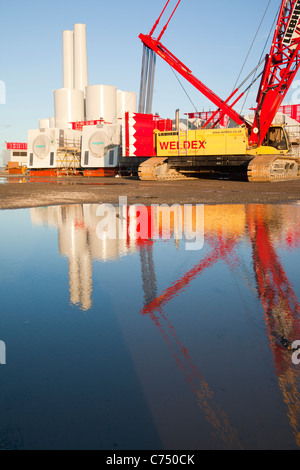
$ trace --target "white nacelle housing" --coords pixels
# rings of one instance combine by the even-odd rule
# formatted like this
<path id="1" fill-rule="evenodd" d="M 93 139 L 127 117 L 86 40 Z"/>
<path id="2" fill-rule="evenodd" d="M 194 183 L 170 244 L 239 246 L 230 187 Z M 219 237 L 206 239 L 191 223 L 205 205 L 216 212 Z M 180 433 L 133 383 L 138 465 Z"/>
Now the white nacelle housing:
<path id="1" fill-rule="evenodd" d="M 80 149 L 81 141 L 81 132 L 69 129 L 46 129 L 42 131 L 38 129 L 28 131 L 28 168 L 33 169 L 53 169 L 61 167 L 80 167 L 80 158 L 73 158 L 73 153 L 75 153 L 76 149 Z M 69 149 L 70 154 L 67 155 L 67 149 Z"/>
<path id="2" fill-rule="evenodd" d="M 118 164 L 118 157 L 120 141 L 120 125 L 103 124 L 105 125 L 89 126 L 84 126 L 82 133 L 81 168 L 115 168 Z"/>

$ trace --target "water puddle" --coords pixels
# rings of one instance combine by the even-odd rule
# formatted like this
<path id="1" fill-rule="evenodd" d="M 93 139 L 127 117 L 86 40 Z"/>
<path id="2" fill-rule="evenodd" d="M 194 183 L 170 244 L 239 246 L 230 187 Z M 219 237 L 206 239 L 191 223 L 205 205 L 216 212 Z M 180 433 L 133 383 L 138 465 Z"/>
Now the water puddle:
<path id="1" fill-rule="evenodd" d="M 162 206 L 104 206 L 86 205 L 55 206 L 14 211 L 0 211 L 0 291 L 1 305 L 0 358 L 1 387 L 0 392 L 0 449 L 103 449 L 107 450 L 270 449 L 299 449 L 300 413 L 300 367 L 296 341 L 300 341 L 300 209 L 299 205 L 229 205 L 186 208 Z"/>
<path id="2" fill-rule="evenodd" d="M 103 183 L 103 179 L 96 178 L 91 180 L 83 179 L 81 177 L 75 178 L 61 178 L 39 177 L 17 177 L 0 177 L 0 184 L 15 183 L 15 184 L 19 183 L 34 184 L 38 183 L 49 184 L 49 185 L 54 184 L 70 186 L 74 185 L 95 186 L 110 186 L 116 184 L 121 185 L 125 183 L 107 181 Z"/>

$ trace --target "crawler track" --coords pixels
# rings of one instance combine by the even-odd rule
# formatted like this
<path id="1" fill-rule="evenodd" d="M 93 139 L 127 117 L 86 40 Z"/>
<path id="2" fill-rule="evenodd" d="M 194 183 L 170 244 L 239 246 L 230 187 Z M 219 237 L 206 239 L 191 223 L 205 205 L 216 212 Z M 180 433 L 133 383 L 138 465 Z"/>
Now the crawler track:
<path id="1" fill-rule="evenodd" d="M 273 155 L 259 155 L 253 159 L 250 163 L 248 167 L 248 180 L 252 182 L 274 182 L 279 181 L 294 180 L 299 178 L 299 161 L 296 157 L 287 155 L 280 157 Z"/>
<path id="2" fill-rule="evenodd" d="M 294 180 L 298 179 L 300 176 L 300 159 L 292 155 L 285 155 L 281 156 L 275 155 L 260 155 L 253 158 L 248 165 L 247 173 L 248 181 L 253 182 L 272 182 Z M 185 175 L 176 170 L 169 168 L 168 159 L 164 157 L 151 157 L 140 165 L 138 171 L 139 179 L 143 181 L 171 181 L 192 179 L 190 177 Z"/>
<path id="3" fill-rule="evenodd" d="M 172 180 L 170 181 L 179 180 L 185 180 L 189 178 L 174 169 L 170 169 L 167 162 L 167 158 L 161 157 L 151 157 L 146 161 L 142 163 L 139 167 L 138 172 L 139 179 L 143 181 L 155 181 Z"/>

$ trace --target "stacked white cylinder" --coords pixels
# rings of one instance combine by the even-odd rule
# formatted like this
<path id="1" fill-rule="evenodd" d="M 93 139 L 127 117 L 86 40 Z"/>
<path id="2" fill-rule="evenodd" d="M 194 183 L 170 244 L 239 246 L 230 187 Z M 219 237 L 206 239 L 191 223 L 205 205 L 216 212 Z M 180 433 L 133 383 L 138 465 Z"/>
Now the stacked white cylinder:
<path id="1" fill-rule="evenodd" d="M 85 94 L 85 89 L 88 85 L 88 76 L 87 55 L 86 24 L 75 24 L 74 27 L 74 88 L 83 91 Z"/>
<path id="2" fill-rule="evenodd" d="M 116 87 L 107 85 L 92 85 L 86 87 L 86 118 L 88 121 L 92 120 L 96 120 L 103 119 L 107 122 L 112 123 L 116 123 L 117 117 L 117 91 Z"/>
<path id="3" fill-rule="evenodd" d="M 137 96 L 135 92 L 127 92 L 119 90 L 117 90 L 117 119 L 121 119 L 125 116 L 125 112 L 136 113 L 137 111 Z"/>
<path id="4" fill-rule="evenodd" d="M 54 129 L 55 127 L 55 117 L 50 117 L 49 120 L 49 127 L 50 129 Z"/>
<path id="5" fill-rule="evenodd" d="M 63 88 L 73 89 L 74 87 L 74 31 L 64 30 L 63 33 Z"/>
<path id="6" fill-rule="evenodd" d="M 40 130 L 45 129 L 49 129 L 49 119 L 42 119 L 40 120 L 39 121 L 39 128 Z"/>
<path id="7" fill-rule="evenodd" d="M 84 120 L 84 95 L 83 91 L 74 89 L 70 89 L 63 88 L 54 91 L 55 110 L 55 128 L 66 129 L 72 127 L 70 123 Z"/>

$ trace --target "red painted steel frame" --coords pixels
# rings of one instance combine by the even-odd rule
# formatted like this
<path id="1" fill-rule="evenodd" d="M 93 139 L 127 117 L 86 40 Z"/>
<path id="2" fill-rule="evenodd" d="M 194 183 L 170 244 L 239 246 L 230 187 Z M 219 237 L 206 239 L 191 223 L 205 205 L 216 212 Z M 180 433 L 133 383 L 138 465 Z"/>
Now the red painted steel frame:
<path id="1" fill-rule="evenodd" d="M 299 25 L 299 15 L 295 14 L 300 10 L 300 0 L 283 0 L 281 7 L 270 54 L 266 56 L 266 63 L 257 98 L 258 105 L 256 109 L 254 122 L 251 131 L 249 142 L 250 146 L 257 146 L 261 145 L 275 116 L 279 109 L 299 69 L 300 65 L 300 38 L 297 34 L 300 32 Z M 297 21 L 296 35 L 290 44 L 285 44 L 284 40 L 290 29 L 290 23 L 295 17 Z"/>
<path id="2" fill-rule="evenodd" d="M 160 16 L 153 27 L 149 35 L 139 35 L 140 39 L 145 45 L 156 53 L 213 103 L 218 107 L 217 113 L 220 111 L 228 116 L 239 125 L 245 124 L 249 129 L 249 145 L 252 147 L 257 147 L 261 145 L 271 125 L 273 120 L 281 105 L 300 67 L 300 40 L 299 15 L 296 14 L 300 8 L 300 0 L 282 0 L 280 12 L 270 53 L 266 57 L 265 66 L 257 98 L 258 105 L 255 111 L 255 118 L 252 127 L 245 121 L 243 117 L 236 112 L 233 107 L 243 94 L 242 94 L 229 106 L 229 99 L 239 90 L 235 90 L 233 94 L 225 101 L 220 98 L 193 75 L 191 71 L 174 55 L 164 46 L 159 42 L 165 31 L 181 0 L 179 0 L 170 18 L 157 39 L 153 38 L 152 36 L 170 0 L 168 0 Z M 295 17 L 298 22 L 295 31 L 296 33 L 289 45 L 283 42 L 286 36 L 290 31 L 291 21 L 295 21 Z"/>
<path id="3" fill-rule="evenodd" d="M 152 50 L 162 58 L 205 96 L 218 107 L 217 113 L 221 111 L 223 115 L 227 115 L 238 124 L 244 124 L 249 127 L 248 123 L 244 119 L 244 118 L 234 111 L 233 106 L 236 102 L 232 105 L 229 105 L 229 99 L 239 90 L 235 90 L 231 96 L 225 101 L 220 98 L 211 90 L 203 84 L 200 80 L 193 76 L 191 71 L 173 54 L 164 46 L 162 45 L 160 41 L 181 1 L 182 0 L 178 0 L 167 22 L 163 28 L 157 39 L 153 38 L 153 35 L 170 1 L 168 0 L 167 1 L 159 17 L 156 21 L 148 36 L 142 34 L 139 36 L 145 46 Z"/>

